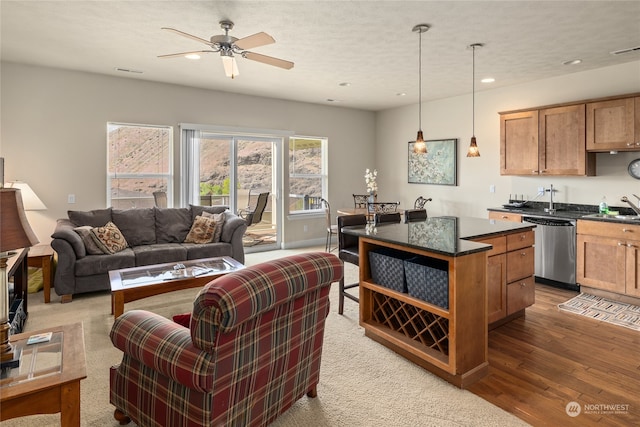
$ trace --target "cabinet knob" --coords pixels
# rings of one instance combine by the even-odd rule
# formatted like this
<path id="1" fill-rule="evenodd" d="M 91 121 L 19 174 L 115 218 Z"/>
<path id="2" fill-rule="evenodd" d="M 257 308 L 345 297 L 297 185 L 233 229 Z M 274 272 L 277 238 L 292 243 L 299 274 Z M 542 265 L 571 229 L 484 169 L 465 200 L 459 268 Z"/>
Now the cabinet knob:
<path id="1" fill-rule="evenodd" d="M 545 170 L 541 170 L 540 173 L 544 174 L 544 173 L 548 172 Z"/>
<path id="2" fill-rule="evenodd" d="M 523 255 L 523 257 L 527 255 L 527 253 L 526 252 L 522 252 L 521 255 L 522 257 Z"/>
<path id="3" fill-rule="evenodd" d="M 538 171 L 536 170 L 532 170 L 532 174 L 538 174 Z"/>
<path id="4" fill-rule="evenodd" d="M 527 286 L 526 282 L 522 282 L 520 283 L 521 287 L 526 287 Z"/>
<path id="5" fill-rule="evenodd" d="M 618 242 L 617 245 L 620 246 L 625 246 L 625 243 L 621 242 Z"/>
<path id="6" fill-rule="evenodd" d="M 509 218 L 507 217 L 509 216 L 504 215 L 500 218 L 505 219 Z"/>
<path id="7" fill-rule="evenodd" d="M 521 240 L 525 240 L 526 238 L 526 234 L 522 234 L 521 236 Z"/>
<path id="8" fill-rule="evenodd" d="M 629 229 L 623 228 L 622 231 L 625 232 L 633 232 L 633 229 Z"/>
<path id="9" fill-rule="evenodd" d="M 626 247 L 627 246 L 629 248 L 633 248 L 636 246 L 630 243 L 627 243 Z"/>

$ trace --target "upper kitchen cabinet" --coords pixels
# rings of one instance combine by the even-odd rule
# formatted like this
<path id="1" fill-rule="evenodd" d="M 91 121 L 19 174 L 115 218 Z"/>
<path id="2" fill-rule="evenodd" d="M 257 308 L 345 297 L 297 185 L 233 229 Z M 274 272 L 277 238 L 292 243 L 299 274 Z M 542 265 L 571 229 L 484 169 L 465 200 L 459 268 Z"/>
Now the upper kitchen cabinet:
<path id="1" fill-rule="evenodd" d="M 595 152 L 618 151 L 640 151 L 640 96 L 630 97 L 586 103 L 586 130 L 587 150 Z"/>
<path id="2" fill-rule="evenodd" d="M 585 135 L 585 104 L 577 104 L 500 114 L 501 134 L 501 175 L 557 175 L 574 176 L 595 175 L 595 154 L 586 152 Z"/>
<path id="3" fill-rule="evenodd" d="M 530 175 L 538 173 L 538 110 L 521 112 L 500 114 L 500 131 L 501 147 L 500 151 L 501 159 L 501 175 Z"/>
<path id="4" fill-rule="evenodd" d="M 539 110 L 539 170 L 541 174 L 550 175 L 566 175 L 591 176 L 595 175 L 596 165 L 595 154 L 586 152 L 585 135 L 585 104 L 573 105 Z"/>

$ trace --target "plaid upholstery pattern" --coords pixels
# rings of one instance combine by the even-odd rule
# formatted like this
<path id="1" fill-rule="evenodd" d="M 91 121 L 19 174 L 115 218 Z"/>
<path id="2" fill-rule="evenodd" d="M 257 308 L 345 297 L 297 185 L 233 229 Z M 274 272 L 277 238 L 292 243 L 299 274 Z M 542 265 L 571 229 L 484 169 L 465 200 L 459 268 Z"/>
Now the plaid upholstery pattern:
<path id="1" fill-rule="evenodd" d="M 140 426 L 265 426 L 318 384 L 325 319 L 329 310 L 329 289 L 331 283 L 340 280 L 343 273 L 341 263 L 336 256 L 326 253 L 308 253 L 288 257 L 262 264 L 223 276 L 209 283 L 196 297 L 189 330 L 170 320 L 145 311 L 128 311 L 115 321 L 111 333 L 112 344 L 124 352 L 121 364 L 110 369 L 110 402 Z"/>

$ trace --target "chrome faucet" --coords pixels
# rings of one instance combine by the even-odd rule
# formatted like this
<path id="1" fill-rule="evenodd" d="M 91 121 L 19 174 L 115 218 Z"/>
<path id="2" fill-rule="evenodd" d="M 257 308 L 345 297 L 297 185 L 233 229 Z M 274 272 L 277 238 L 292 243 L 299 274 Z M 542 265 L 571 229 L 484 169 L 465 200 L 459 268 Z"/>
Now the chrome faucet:
<path id="1" fill-rule="evenodd" d="M 545 189 L 544 191 L 550 193 L 550 198 L 549 207 L 544 209 L 546 213 L 553 214 L 557 211 L 554 207 L 553 194 L 553 193 L 557 191 L 558 190 L 554 189 L 552 184 L 551 184 L 549 189 Z"/>
<path id="2" fill-rule="evenodd" d="M 640 216 L 640 208 L 627 198 L 627 196 L 622 196 L 621 201 L 627 203 L 632 209 L 636 214 L 636 215 Z M 633 196 L 637 198 L 640 202 L 640 197 L 636 196 L 638 195 L 633 194 Z"/>

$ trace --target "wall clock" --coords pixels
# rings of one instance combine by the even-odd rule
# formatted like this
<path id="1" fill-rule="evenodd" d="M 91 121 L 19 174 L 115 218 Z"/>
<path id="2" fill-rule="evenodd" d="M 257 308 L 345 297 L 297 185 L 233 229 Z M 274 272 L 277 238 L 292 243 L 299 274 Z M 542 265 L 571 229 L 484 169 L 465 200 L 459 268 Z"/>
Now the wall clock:
<path id="1" fill-rule="evenodd" d="M 630 162 L 628 168 L 628 172 L 632 177 L 636 179 L 640 179 L 640 159 L 635 159 Z"/>

